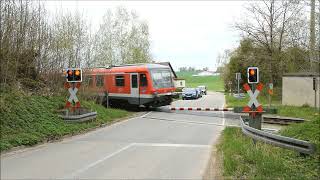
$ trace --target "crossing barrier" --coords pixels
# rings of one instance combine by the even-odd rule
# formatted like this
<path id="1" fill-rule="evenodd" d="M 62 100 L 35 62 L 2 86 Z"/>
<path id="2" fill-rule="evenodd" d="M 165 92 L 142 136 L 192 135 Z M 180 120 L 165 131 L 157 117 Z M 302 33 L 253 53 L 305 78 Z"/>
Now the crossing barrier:
<path id="1" fill-rule="evenodd" d="M 231 108 L 211 108 L 195 107 L 170 107 L 169 109 L 172 111 L 180 111 L 178 110 L 185 111 L 183 110 L 192 111 L 232 111 L 235 109 Z"/>

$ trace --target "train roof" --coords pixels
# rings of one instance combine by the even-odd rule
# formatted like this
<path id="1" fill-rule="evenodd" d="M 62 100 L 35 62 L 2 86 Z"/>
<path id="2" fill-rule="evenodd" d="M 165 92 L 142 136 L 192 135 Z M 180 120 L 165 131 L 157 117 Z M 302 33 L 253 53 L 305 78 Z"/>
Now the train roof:
<path id="1" fill-rule="evenodd" d="M 125 73 L 134 72 L 144 72 L 150 69 L 170 69 L 171 68 L 165 65 L 155 64 L 151 64 L 151 63 L 149 64 L 130 64 L 118 66 L 106 67 L 90 68 L 85 70 L 85 72 L 90 74 L 93 73 L 116 73 L 121 72 Z"/>

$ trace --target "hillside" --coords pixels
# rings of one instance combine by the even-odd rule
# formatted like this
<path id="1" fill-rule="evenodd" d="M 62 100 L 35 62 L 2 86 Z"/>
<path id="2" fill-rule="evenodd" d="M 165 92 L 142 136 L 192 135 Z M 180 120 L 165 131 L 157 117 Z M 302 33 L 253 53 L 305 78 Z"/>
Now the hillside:
<path id="1" fill-rule="evenodd" d="M 176 73 L 179 78 L 184 78 L 186 81 L 186 87 L 196 87 L 200 85 L 206 85 L 209 91 L 224 91 L 223 79 L 219 76 L 191 76 L 195 73 L 191 72 L 178 72 Z"/>
<path id="2" fill-rule="evenodd" d="M 63 108 L 65 102 L 64 97 L 60 96 L 51 97 L 37 96 L 28 96 L 18 92 L 10 93 L 1 93 L 0 111 L 1 121 L 0 119 L 1 127 L 0 152 L 1 151 L 7 150 L 17 146 L 24 145 L 30 146 L 42 142 L 58 139 L 66 135 L 71 135 L 76 134 L 112 121 L 118 118 L 127 116 L 131 113 L 123 110 L 113 109 L 108 109 L 91 101 L 81 101 L 83 106 L 94 110 L 98 112 L 97 118 L 95 121 L 83 123 L 67 123 L 57 116 L 57 110 Z"/>

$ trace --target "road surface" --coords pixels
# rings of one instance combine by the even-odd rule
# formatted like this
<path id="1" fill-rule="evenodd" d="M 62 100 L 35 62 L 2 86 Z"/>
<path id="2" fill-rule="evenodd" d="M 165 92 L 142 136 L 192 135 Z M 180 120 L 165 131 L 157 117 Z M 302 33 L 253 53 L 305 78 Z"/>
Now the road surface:
<path id="1" fill-rule="evenodd" d="M 223 130 L 225 121 L 223 112 L 150 112 L 140 117 L 133 118 L 128 120 L 81 135 L 68 138 L 60 142 L 44 144 L 33 148 L 29 148 L 15 152 L 5 154 L 1 156 L 1 179 L 46 179 L 50 178 L 63 179 L 72 178 L 83 179 L 201 179 L 205 170 L 209 159 L 211 148 Z M 223 107 L 224 103 L 224 95 L 221 93 L 210 93 L 197 100 L 181 100 L 173 102 L 173 106 L 194 107 Z"/>

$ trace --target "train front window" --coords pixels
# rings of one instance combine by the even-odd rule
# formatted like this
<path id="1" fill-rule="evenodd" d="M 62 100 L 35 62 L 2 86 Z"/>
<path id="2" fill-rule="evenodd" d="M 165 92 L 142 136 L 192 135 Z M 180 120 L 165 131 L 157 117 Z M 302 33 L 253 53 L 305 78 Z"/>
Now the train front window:
<path id="1" fill-rule="evenodd" d="M 140 74 L 140 86 L 143 87 L 144 87 L 148 85 L 147 80 L 146 74 Z"/>
<path id="2" fill-rule="evenodd" d="M 170 70 L 164 69 L 155 69 L 150 71 L 152 72 L 151 73 L 153 81 L 153 87 L 158 88 L 164 88 L 173 87 L 173 85 L 172 78 Z"/>

